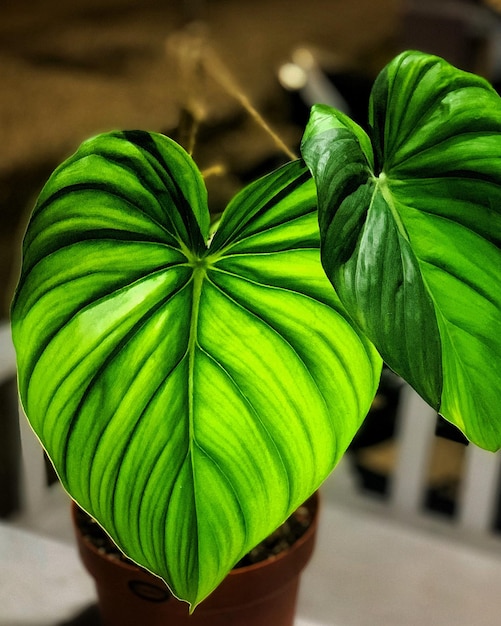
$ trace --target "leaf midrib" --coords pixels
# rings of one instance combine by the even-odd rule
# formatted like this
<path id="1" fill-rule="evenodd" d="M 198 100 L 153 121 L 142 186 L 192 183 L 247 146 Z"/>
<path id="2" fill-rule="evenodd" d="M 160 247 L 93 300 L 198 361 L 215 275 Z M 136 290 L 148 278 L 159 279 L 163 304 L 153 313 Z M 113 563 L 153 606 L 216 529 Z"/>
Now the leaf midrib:
<path id="1" fill-rule="evenodd" d="M 402 237 L 409 243 L 410 242 L 407 230 L 399 213 L 389 186 L 389 178 L 383 170 L 376 180 L 373 196 L 373 201 L 377 192 L 379 191 L 389 209 L 399 234 Z"/>
<path id="2" fill-rule="evenodd" d="M 188 444 L 187 456 L 190 458 L 193 492 L 193 506 L 195 510 L 195 519 L 198 519 L 197 508 L 197 493 L 195 459 L 194 448 L 198 445 L 196 441 L 194 418 L 195 410 L 195 374 L 196 352 L 198 344 L 198 329 L 200 313 L 200 306 L 203 287 L 207 274 L 207 270 L 211 263 L 211 258 L 206 256 L 201 258 L 192 256 L 190 263 L 193 268 L 193 298 L 191 310 L 190 325 L 188 345 Z M 200 573 L 200 546 L 197 539 L 197 569 L 199 575 Z"/>

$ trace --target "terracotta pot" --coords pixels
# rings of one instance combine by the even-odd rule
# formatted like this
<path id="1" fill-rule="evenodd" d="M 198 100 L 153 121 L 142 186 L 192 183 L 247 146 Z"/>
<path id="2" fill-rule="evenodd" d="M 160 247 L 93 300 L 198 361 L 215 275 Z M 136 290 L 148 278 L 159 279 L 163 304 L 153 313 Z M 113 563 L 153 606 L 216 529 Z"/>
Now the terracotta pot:
<path id="1" fill-rule="evenodd" d="M 173 597 L 167 588 L 160 580 L 136 566 L 121 561 L 102 553 L 76 529 L 78 546 L 84 565 L 95 580 L 101 617 L 104 626 L 293 626 L 295 613 L 300 574 L 311 557 L 314 546 L 318 520 L 318 494 L 314 494 L 305 504 L 312 511 L 312 523 L 303 535 L 288 549 L 277 555 L 255 564 L 234 569 L 214 592 L 189 615 L 187 605 Z M 78 508 L 74 505 L 73 519 Z"/>

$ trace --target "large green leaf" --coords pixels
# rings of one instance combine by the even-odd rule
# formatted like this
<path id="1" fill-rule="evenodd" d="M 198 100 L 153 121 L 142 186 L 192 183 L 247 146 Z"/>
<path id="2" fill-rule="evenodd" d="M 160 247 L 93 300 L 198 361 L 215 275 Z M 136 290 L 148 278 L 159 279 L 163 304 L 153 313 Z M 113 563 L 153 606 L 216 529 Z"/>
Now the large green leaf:
<path id="1" fill-rule="evenodd" d="M 378 76 L 371 94 L 368 135 L 344 115 L 324 106 L 315 106 L 303 140 L 302 153 L 313 173 L 318 189 L 323 263 L 327 273 L 353 320 L 373 341 L 387 363 L 411 383 L 426 400 L 466 433 L 470 439 L 489 450 L 501 447 L 501 100 L 489 84 L 479 77 L 458 70 L 440 58 L 416 52 L 404 52 L 393 61 Z"/>
<path id="2" fill-rule="evenodd" d="M 144 133 L 111 133 L 90 140 L 54 173 L 42 192 L 25 237 L 22 274 L 12 309 L 13 335 L 18 357 L 20 392 L 27 415 L 71 496 L 97 519 L 131 558 L 163 578 L 176 595 L 196 605 L 221 581 L 235 562 L 283 521 L 322 482 L 343 453 L 365 415 L 376 390 L 382 360 L 369 342 L 353 329 L 320 264 L 315 186 L 307 169 L 300 161 L 289 164 L 243 190 L 229 205 L 210 245 L 206 190 L 201 176 L 188 154 L 164 136 Z"/>

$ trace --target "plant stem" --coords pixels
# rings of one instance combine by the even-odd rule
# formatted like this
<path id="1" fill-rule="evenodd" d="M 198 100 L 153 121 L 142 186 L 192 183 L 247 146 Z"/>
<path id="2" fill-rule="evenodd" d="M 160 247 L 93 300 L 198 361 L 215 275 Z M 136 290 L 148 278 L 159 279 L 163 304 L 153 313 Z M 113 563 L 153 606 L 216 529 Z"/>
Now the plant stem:
<path id="1" fill-rule="evenodd" d="M 229 95 L 235 98 L 257 124 L 270 136 L 277 147 L 291 160 L 298 159 L 297 155 L 293 152 L 269 125 L 238 86 L 225 65 L 209 42 L 204 28 L 199 24 L 191 24 L 186 30 L 171 37 L 166 42 L 167 53 L 176 55 L 180 67 L 182 82 L 181 91 L 184 93 L 180 125 L 183 137 L 182 145 L 192 155 L 198 127 L 206 115 L 206 111 L 201 101 L 200 94 L 200 83 L 203 82 L 204 75 L 209 76 L 219 84 Z"/>
<path id="2" fill-rule="evenodd" d="M 297 155 L 288 148 L 281 138 L 277 135 L 251 103 L 247 96 L 242 92 L 214 50 L 210 46 L 206 51 L 203 62 L 209 74 L 233 97 L 237 100 L 248 113 L 265 132 L 270 135 L 277 147 L 285 153 L 289 159 L 293 160 L 297 159 Z"/>

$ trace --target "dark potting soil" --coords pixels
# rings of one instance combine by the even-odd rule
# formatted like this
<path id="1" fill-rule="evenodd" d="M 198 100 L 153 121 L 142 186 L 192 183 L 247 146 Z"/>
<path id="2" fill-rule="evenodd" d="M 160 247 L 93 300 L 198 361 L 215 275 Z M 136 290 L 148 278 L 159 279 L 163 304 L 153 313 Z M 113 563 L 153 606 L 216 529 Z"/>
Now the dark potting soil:
<path id="1" fill-rule="evenodd" d="M 288 519 L 263 541 L 254 548 L 237 563 L 235 568 L 244 567 L 267 559 L 277 555 L 286 550 L 291 546 L 304 534 L 311 524 L 313 516 L 311 510 L 305 505 L 301 505 Z M 134 564 L 116 546 L 98 523 L 84 511 L 77 507 L 76 520 L 77 524 L 85 539 L 90 541 L 97 549 L 111 557 L 127 563 Z"/>

